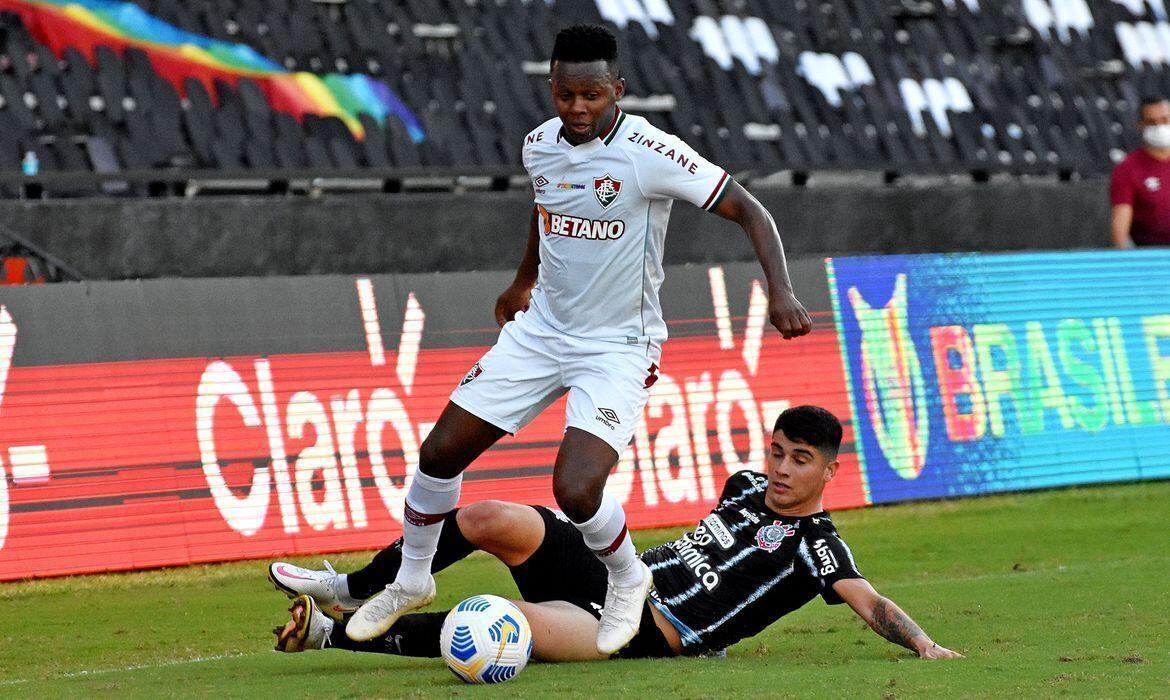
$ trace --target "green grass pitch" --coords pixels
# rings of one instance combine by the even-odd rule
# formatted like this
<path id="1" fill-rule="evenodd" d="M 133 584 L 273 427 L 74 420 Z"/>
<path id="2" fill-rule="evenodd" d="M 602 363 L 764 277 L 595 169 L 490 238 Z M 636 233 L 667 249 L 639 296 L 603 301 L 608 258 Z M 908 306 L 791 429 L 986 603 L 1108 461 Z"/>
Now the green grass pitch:
<path id="1" fill-rule="evenodd" d="M 874 635 L 844 606 L 828 607 L 818 600 L 729 651 L 728 659 L 628 661 L 560 665 L 532 664 L 513 682 L 490 688 L 463 686 L 439 662 L 335 651 L 287 655 L 271 652 L 270 627 L 286 619 L 286 599 L 267 584 L 263 561 L 0 585 L 0 695 L 26 698 L 71 696 L 346 697 L 452 696 L 701 697 L 1170 697 L 1170 483 L 1147 483 L 886 507 L 838 513 L 835 518 L 865 574 L 879 590 L 901 604 L 938 642 L 964 652 L 966 660 L 925 663 Z M 449 606 L 472 593 L 515 594 L 504 567 L 481 554 L 439 576 L 440 605 Z M 330 557 L 340 570 L 354 569 L 369 557 L 362 554 Z M 677 531 L 654 531 L 638 536 L 640 549 L 674 536 Z"/>

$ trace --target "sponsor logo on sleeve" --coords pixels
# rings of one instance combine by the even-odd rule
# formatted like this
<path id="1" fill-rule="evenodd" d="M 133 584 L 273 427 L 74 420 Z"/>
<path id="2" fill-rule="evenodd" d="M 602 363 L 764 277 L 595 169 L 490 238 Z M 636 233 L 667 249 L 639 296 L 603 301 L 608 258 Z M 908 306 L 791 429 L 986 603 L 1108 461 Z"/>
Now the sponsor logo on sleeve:
<path id="1" fill-rule="evenodd" d="M 816 540 L 813 546 L 814 551 L 819 559 L 820 567 L 820 575 L 825 576 L 838 570 L 839 564 L 834 554 L 829 548 L 824 538 Z"/>
<path id="2" fill-rule="evenodd" d="M 626 140 L 644 147 L 654 152 L 676 164 L 692 175 L 697 173 L 698 163 L 695 155 L 680 147 L 676 149 L 663 141 L 652 138 L 635 131 Z"/>

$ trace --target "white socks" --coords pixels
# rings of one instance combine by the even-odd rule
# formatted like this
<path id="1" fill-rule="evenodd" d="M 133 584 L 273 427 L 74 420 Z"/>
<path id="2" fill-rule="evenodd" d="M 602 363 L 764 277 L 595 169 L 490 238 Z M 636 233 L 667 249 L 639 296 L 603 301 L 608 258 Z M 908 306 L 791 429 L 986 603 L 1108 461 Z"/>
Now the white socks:
<path id="1" fill-rule="evenodd" d="M 456 507 L 460 494 L 462 474 L 450 479 L 435 478 L 416 471 L 405 502 L 402 560 L 396 579 L 407 591 L 416 592 L 423 590 L 430 575 L 431 561 L 436 551 L 445 516 Z"/>
<path id="2" fill-rule="evenodd" d="M 597 513 L 585 523 L 573 523 L 581 533 L 586 544 L 608 569 L 610 581 L 618 586 L 627 587 L 641 583 L 644 574 L 642 568 L 636 565 L 636 551 L 627 530 L 625 514 L 618 501 L 606 492 Z"/>

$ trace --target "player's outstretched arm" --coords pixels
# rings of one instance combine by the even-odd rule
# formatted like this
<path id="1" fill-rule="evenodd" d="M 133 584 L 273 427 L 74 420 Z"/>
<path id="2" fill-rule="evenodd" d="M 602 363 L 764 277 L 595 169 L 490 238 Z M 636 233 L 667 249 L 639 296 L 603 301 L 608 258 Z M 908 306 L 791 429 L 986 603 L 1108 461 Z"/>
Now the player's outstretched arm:
<path id="1" fill-rule="evenodd" d="M 845 579 L 833 583 L 833 590 L 844 601 L 877 633 L 889 641 L 912 650 L 924 659 L 962 658 L 962 655 L 937 644 L 894 602 L 878 593 L 866 579 Z"/>
<path id="2" fill-rule="evenodd" d="M 537 211 L 534 206 L 531 219 L 528 238 L 523 257 L 519 265 L 513 282 L 498 298 L 495 308 L 495 317 L 499 326 L 513 320 L 517 311 L 524 311 L 528 309 L 531 292 L 536 283 L 539 265 L 539 238 L 537 226 Z"/>
<path id="3" fill-rule="evenodd" d="M 732 181 L 721 201 L 713 211 L 720 216 L 736 223 L 747 233 L 763 269 L 769 288 L 769 316 L 772 323 L 786 340 L 808 334 L 812 328 L 812 323 L 805 309 L 794 295 L 787 269 L 783 247 L 773 217 L 760 203 L 737 182 Z"/>

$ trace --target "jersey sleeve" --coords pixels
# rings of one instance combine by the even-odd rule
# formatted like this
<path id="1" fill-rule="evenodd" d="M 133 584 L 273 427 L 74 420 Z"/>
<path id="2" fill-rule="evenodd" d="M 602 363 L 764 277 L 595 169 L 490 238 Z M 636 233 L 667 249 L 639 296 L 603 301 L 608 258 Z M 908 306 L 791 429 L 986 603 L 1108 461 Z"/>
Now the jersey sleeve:
<path id="1" fill-rule="evenodd" d="M 740 496 L 748 492 L 759 490 L 760 482 L 764 477 L 757 472 L 746 470 L 742 470 L 728 477 L 724 484 L 722 491 L 718 500 L 720 503 L 726 500 Z"/>
<path id="2" fill-rule="evenodd" d="M 532 176 L 532 168 L 531 161 L 532 157 L 530 148 L 531 142 L 531 135 L 524 140 L 521 146 L 521 157 L 522 163 L 531 178 Z"/>
<path id="3" fill-rule="evenodd" d="M 1124 161 L 1114 168 L 1111 178 L 1110 191 L 1111 204 L 1115 206 L 1125 204 L 1132 205 L 1134 201 L 1134 191 L 1131 165 L 1129 161 Z"/>
<path id="4" fill-rule="evenodd" d="M 820 530 L 805 536 L 805 562 L 810 568 L 813 578 L 819 582 L 820 594 L 827 604 L 832 605 L 841 604 L 843 601 L 832 588 L 833 584 L 840 580 L 865 578 L 858 569 L 850 549 L 835 531 Z"/>
<path id="5" fill-rule="evenodd" d="M 743 476 L 744 472 L 741 471 L 729 476 L 724 483 L 723 488 L 718 500 L 720 502 L 724 501 L 737 495 L 743 490 Z"/>
<path id="6" fill-rule="evenodd" d="M 535 179 L 538 175 L 534 171 L 538 157 L 537 149 L 547 139 L 552 138 L 550 131 L 553 120 L 549 120 L 527 134 L 521 144 L 521 161 L 530 177 Z"/>
<path id="7" fill-rule="evenodd" d="M 715 209 L 731 185 L 731 179 L 726 171 L 702 157 L 678 137 L 658 131 L 644 134 L 636 131 L 626 137 L 630 142 L 628 148 L 642 193 L 649 199 L 682 199 L 708 211 Z"/>

